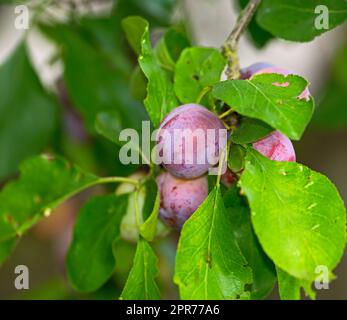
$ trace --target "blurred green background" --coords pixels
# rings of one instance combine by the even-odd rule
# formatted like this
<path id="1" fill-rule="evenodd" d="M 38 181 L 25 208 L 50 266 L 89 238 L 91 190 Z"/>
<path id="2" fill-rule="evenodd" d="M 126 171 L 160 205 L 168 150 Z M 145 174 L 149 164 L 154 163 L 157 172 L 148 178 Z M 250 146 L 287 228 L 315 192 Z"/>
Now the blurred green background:
<path id="1" fill-rule="evenodd" d="M 97 134 L 94 125 L 99 113 L 112 114 L 126 127 L 136 127 L 140 121 L 147 118 L 143 105 L 145 82 L 136 66 L 136 58 L 126 43 L 121 27 L 121 19 L 129 15 L 140 15 L 148 19 L 152 28 L 151 41 L 156 44 L 167 28 L 173 25 L 184 28 L 192 44 L 220 47 L 230 30 L 239 10 L 239 1 L 223 0 L 94 0 L 28 1 L 31 21 L 29 30 L 19 30 L 15 28 L 16 15 L 12 1 L 0 0 L 0 186 L 17 175 L 19 164 L 25 159 L 40 152 L 58 153 L 85 169 L 101 175 L 128 175 L 137 168 L 130 166 L 124 166 L 119 163 L 117 148 Z M 250 33 L 242 40 L 240 48 L 240 61 L 243 67 L 261 60 L 294 70 L 308 79 L 311 84 L 310 89 L 316 100 L 317 109 L 311 124 L 301 141 L 295 144 L 298 161 L 328 176 L 337 186 L 346 203 L 347 200 L 347 58 L 346 25 L 326 34 L 309 43 L 292 43 L 274 39 L 253 22 L 250 27 Z M 79 195 L 58 208 L 55 213 L 38 225 L 22 239 L 13 255 L 0 269 L 0 299 L 113 299 L 119 296 L 132 263 L 135 246 L 124 241 L 116 248 L 118 260 L 114 276 L 105 286 L 95 293 L 88 295 L 79 294 L 73 291 L 66 281 L 64 270 L 64 258 L 70 239 L 74 218 L 89 195 L 103 192 L 103 188 L 96 188 Z M 177 291 L 172 282 L 173 267 L 177 235 L 173 234 L 166 239 L 155 244 L 155 248 L 160 258 L 160 286 L 165 298 L 172 299 L 177 298 Z M 329 290 L 318 290 L 317 299 L 347 299 L 347 255 L 336 270 L 337 280 L 331 283 Z M 28 265 L 30 272 L 30 290 L 18 293 L 13 284 L 15 278 L 14 267 L 20 264 Z M 275 289 L 270 298 L 278 298 Z"/>

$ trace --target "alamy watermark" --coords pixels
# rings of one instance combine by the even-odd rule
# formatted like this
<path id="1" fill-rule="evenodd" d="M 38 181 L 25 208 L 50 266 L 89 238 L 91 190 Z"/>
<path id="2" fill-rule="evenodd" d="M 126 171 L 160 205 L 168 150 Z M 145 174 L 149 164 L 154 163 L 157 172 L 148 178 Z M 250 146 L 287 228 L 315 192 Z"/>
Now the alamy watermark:
<path id="1" fill-rule="evenodd" d="M 19 275 L 15 278 L 14 283 L 14 285 L 17 290 L 28 290 L 29 288 L 29 270 L 27 266 L 23 265 L 19 265 L 15 267 L 14 273 Z"/>
<path id="2" fill-rule="evenodd" d="M 329 289 L 329 270 L 327 266 L 323 265 L 318 265 L 315 269 L 315 273 L 318 274 L 314 282 L 314 285 L 317 290 L 325 289 L 325 290 Z"/>
<path id="3" fill-rule="evenodd" d="M 317 5 L 314 12 L 318 15 L 315 19 L 314 21 L 314 25 L 317 30 L 324 30 L 322 29 L 328 30 L 329 28 L 329 8 L 325 5 Z"/>
<path id="4" fill-rule="evenodd" d="M 16 16 L 14 21 L 14 25 L 16 29 L 21 30 L 25 30 L 29 29 L 30 16 L 30 12 L 28 6 L 24 5 L 18 5 L 14 7 L 14 12 Z"/>
<path id="5" fill-rule="evenodd" d="M 119 153 L 119 159 L 122 164 L 148 164 L 151 162 L 158 165 L 162 164 L 187 165 L 209 165 L 209 175 L 223 174 L 226 170 L 226 166 L 222 162 L 217 169 L 217 166 L 223 158 L 223 150 L 225 150 L 227 142 L 227 129 L 185 129 L 181 128 L 173 129 L 156 129 L 151 133 L 150 121 L 143 121 L 141 135 L 134 129 L 125 129 L 120 132 L 119 141 L 125 142 Z M 155 142 L 154 146 L 152 142 Z"/>

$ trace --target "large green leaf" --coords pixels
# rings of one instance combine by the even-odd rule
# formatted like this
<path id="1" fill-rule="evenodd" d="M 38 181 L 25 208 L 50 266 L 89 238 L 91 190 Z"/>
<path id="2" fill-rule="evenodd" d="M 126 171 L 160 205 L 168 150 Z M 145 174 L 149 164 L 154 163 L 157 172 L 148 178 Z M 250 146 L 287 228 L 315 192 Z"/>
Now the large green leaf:
<path id="1" fill-rule="evenodd" d="M 142 105 L 131 96 L 128 83 L 119 67 L 115 62 L 111 55 L 106 53 L 90 39 L 82 37 L 84 29 L 75 28 L 67 25 L 52 25 L 54 26 L 41 25 L 41 30 L 52 39 L 59 44 L 62 49 L 62 56 L 64 64 L 64 78 L 68 93 L 74 105 L 82 115 L 90 132 L 95 134 L 95 122 L 98 114 L 103 113 L 117 114 L 117 119 L 123 128 L 133 128 L 140 131 L 141 127 L 141 121 L 147 118 L 146 113 Z"/>
<path id="2" fill-rule="evenodd" d="M 177 249 L 176 262 L 174 281 L 179 287 L 181 299 L 234 299 L 246 297 L 250 294 L 245 291 L 245 285 L 252 283 L 252 275 L 245 259 L 242 255 L 233 235 L 233 229 L 231 216 L 226 210 L 222 199 L 219 187 L 215 187 L 206 199 L 193 215 L 187 220 L 182 229 Z"/>
<path id="3" fill-rule="evenodd" d="M 18 168 L 19 163 L 26 158 L 42 151 L 51 137 L 56 121 L 56 108 L 54 100 L 45 92 L 41 84 L 30 63 L 25 46 L 22 43 L 4 64 L 0 66 L 0 172 L 0 180 L 16 172 Z"/>
<path id="4" fill-rule="evenodd" d="M 140 238 L 137 247 L 133 265 L 126 283 L 121 295 L 121 299 L 130 300 L 155 300 L 160 299 L 160 294 L 159 290 L 155 281 L 158 271 L 157 266 L 157 258 L 152 248 L 144 239 Z"/>
<path id="5" fill-rule="evenodd" d="M 340 260 L 344 250 L 346 235 L 345 229 L 346 217 L 345 207 L 334 185 L 324 176 L 298 163 L 271 161 L 250 147 L 247 152 L 245 169 L 240 181 L 240 186 L 248 199 L 252 213 L 252 222 L 257 236 L 264 250 L 277 266 L 296 278 L 312 280 L 316 277 L 315 268 L 320 265 L 325 265 L 331 272 Z"/>
<path id="6" fill-rule="evenodd" d="M 226 63 L 226 60 L 218 50 L 213 48 L 193 47 L 192 48 L 188 48 L 183 51 L 177 63 L 175 71 L 175 78 L 174 87 L 176 95 L 182 103 L 191 103 L 195 102 L 204 88 L 212 85 L 220 81 L 221 75 Z"/>
<path id="7" fill-rule="evenodd" d="M 70 283 L 79 291 L 88 292 L 95 291 L 103 285 L 113 273 L 115 266 L 115 259 L 113 255 L 113 249 L 114 242 L 118 240 L 120 232 L 120 223 L 122 218 L 126 211 L 128 199 L 127 195 L 118 196 L 112 195 L 107 195 L 93 198 L 87 202 L 81 211 L 77 219 L 72 240 L 67 257 L 67 270 Z"/>
<path id="8" fill-rule="evenodd" d="M 144 102 L 146 109 L 154 127 L 158 127 L 161 121 L 167 113 L 169 113 L 173 108 L 177 107 L 178 103 L 173 90 L 173 85 L 167 70 L 162 69 L 152 48 L 150 43 L 149 26 L 147 21 L 140 17 L 132 16 L 121 21 L 128 40 L 137 53 L 141 46 L 141 53 L 139 56 L 139 64 L 148 81 L 147 90 L 147 96 Z"/>
<path id="9" fill-rule="evenodd" d="M 341 24 L 347 19 L 347 2 L 343 0 L 280 0 L 263 0 L 258 11 L 257 17 L 257 21 L 260 26 L 271 33 L 275 36 L 288 40 L 297 41 L 309 41 L 313 39 L 317 36 L 332 29 Z M 328 9 L 329 29 L 317 28 L 315 24 L 316 20 L 322 12 L 315 13 L 315 9 L 321 5 L 325 6 Z"/>
<path id="10" fill-rule="evenodd" d="M 44 216 L 50 214 L 52 210 L 65 200 L 83 189 L 98 183 L 98 177 L 91 174 L 86 173 L 79 168 L 72 165 L 59 157 L 38 156 L 28 160 L 21 165 L 20 170 L 21 174 L 19 179 L 6 185 L 0 194 L 0 242 L 22 234 Z"/>
<path id="11" fill-rule="evenodd" d="M 298 97 L 304 90 L 308 84 L 306 80 L 299 76 L 293 75 L 284 76 L 279 74 L 264 74 L 255 76 L 250 80 L 229 80 L 216 84 L 213 89 L 214 96 L 228 104 L 232 109 L 245 116 L 261 120 L 273 127 L 294 140 L 299 140 L 303 133 L 313 114 L 314 105 L 312 97 L 308 102 L 304 99 L 298 99 Z"/>
<path id="12" fill-rule="evenodd" d="M 251 267 L 253 275 L 253 282 L 251 288 L 251 299 L 263 299 L 272 291 L 276 278 L 276 274 L 274 266 L 272 262 L 263 251 L 255 235 L 252 227 L 249 208 L 245 198 L 240 196 L 239 190 L 236 186 L 227 190 L 223 196 L 226 209 L 232 220 L 232 227 L 237 242 L 240 247 L 242 253 Z"/>

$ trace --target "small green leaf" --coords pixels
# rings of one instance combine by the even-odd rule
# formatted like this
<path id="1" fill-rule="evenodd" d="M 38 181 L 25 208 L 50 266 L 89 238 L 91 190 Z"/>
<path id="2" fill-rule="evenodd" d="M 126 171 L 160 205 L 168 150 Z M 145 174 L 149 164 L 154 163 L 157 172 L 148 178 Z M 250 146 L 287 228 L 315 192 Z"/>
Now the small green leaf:
<path id="1" fill-rule="evenodd" d="M 50 214 L 53 209 L 68 198 L 84 189 L 97 183 L 98 177 L 83 171 L 79 168 L 72 165 L 59 157 L 39 156 L 28 160 L 21 165 L 20 170 L 21 174 L 19 179 L 6 185 L 0 194 L 0 242 L 22 234 L 43 217 Z"/>
<path id="2" fill-rule="evenodd" d="M 218 187 L 215 187 L 206 199 L 193 215 L 187 220 L 182 229 L 177 249 L 174 281 L 179 287 L 181 299 L 235 299 L 239 298 L 245 294 L 245 285 L 252 283 L 252 278 L 251 269 L 247 266 L 247 262 L 242 255 L 233 235 L 233 229 L 231 217 L 226 210 Z"/>
<path id="3" fill-rule="evenodd" d="M 347 20 L 347 2 L 342 0 L 304 0 L 263 0 L 259 8 L 256 20 L 261 27 L 270 32 L 275 36 L 288 40 L 301 42 L 313 40 L 317 36 L 333 29 Z M 328 29 L 321 27 L 322 19 L 328 19 Z M 325 16 L 324 12 L 328 13 Z"/>
<path id="4" fill-rule="evenodd" d="M 155 281 L 158 271 L 157 266 L 157 258 L 152 248 L 144 239 L 140 238 L 138 242 L 133 265 L 122 293 L 120 299 L 129 300 L 156 300 L 160 299 L 160 294 L 159 290 Z"/>
<path id="5" fill-rule="evenodd" d="M 240 121 L 239 126 L 232 132 L 231 139 L 234 143 L 241 144 L 247 144 L 255 142 L 265 137 L 271 133 L 274 129 L 262 121 L 253 118 L 243 117 Z"/>
<path id="6" fill-rule="evenodd" d="M 20 44 L 19 46 L 6 62 L 0 66 L 0 126 L 1 130 L 0 139 L 0 180 L 16 173 L 19 164 L 22 160 L 41 152 L 48 142 L 53 133 L 57 118 L 56 102 L 45 91 L 42 86 L 30 63 L 26 48 L 24 44 Z"/>
<path id="7" fill-rule="evenodd" d="M 217 49 L 212 48 L 192 47 L 193 48 L 188 48 L 183 51 L 176 65 L 174 87 L 176 95 L 182 103 L 189 103 L 196 102 L 200 94 L 205 87 L 211 86 L 220 81 L 221 75 L 226 63 L 225 59 Z"/>
<path id="8" fill-rule="evenodd" d="M 228 167 L 232 172 L 237 173 L 241 171 L 244 167 L 244 159 L 246 154 L 246 150 L 241 146 L 239 145 L 231 145 L 229 151 L 228 163 Z"/>
<path id="9" fill-rule="evenodd" d="M 122 27 L 126 35 L 128 41 L 130 45 L 134 51 L 137 55 L 141 55 L 142 49 L 142 41 L 144 33 L 148 28 L 148 22 L 144 19 L 140 17 L 130 17 L 122 20 Z"/>
<path id="10" fill-rule="evenodd" d="M 146 109 L 154 127 L 158 127 L 162 119 L 174 108 L 178 106 L 178 102 L 173 91 L 173 84 L 167 71 L 161 68 L 159 63 L 150 44 L 149 25 L 147 21 L 140 17 L 132 16 L 123 20 L 123 27 L 127 35 L 129 41 L 134 42 L 135 40 L 140 42 L 136 46 L 137 49 L 140 43 L 141 47 L 141 53 L 139 57 L 139 64 L 148 81 L 147 90 L 147 96 L 144 102 Z M 141 28 L 135 27 L 133 26 L 141 26 Z M 129 27 L 131 31 L 128 31 Z"/>
<path id="11" fill-rule="evenodd" d="M 140 227 L 140 233 L 142 237 L 148 241 L 152 241 L 155 236 L 157 231 L 158 217 L 160 202 L 160 194 L 155 180 L 151 179 L 146 184 L 146 197 L 143 210 L 143 216 L 145 221 Z"/>
<path id="12" fill-rule="evenodd" d="M 113 195 L 94 197 L 87 202 L 81 211 L 77 219 L 71 244 L 67 256 L 67 271 L 70 283 L 79 291 L 86 292 L 91 292 L 96 290 L 102 286 L 109 278 L 112 274 L 115 266 L 115 259 L 113 255 L 113 249 L 114 242 L 118 240 L 120 232 L 120 223 L 122 218 L 126 211 L 128 199 L 128 195 L 124 195 L 117 197 Z"/>
<path id="13" fill-rule="evenodd" d="M 251 286 L 251 299 L 264 299 L 272 290 L 276 280 L 276 275 L 275 268 L 271 260 L 266 255 L 262 249 L 254 233 L 251 222 L 250 211 L 247 202 L 244 197 L 240 196 L 240 190 L 235 186 L 226 191 L 223 198 L 227 212 L 231 216 L 234 235 L 242 253 L 251 267 L 253 275 L 253 282 Z"/>
<path id="14" fill-rule="evenodd" d="M 174 71 L 176 63 L 182 51 L 190 45 L 189 41 L 187 38 L 186 34 L 177 27 L 173 27 L 169 29 L 159 41 L 154 50 L 157 59 L 161 66 L 166 69 L 170 71 Z"/>
<path id="15" fill-rule="evenodd" d="M 300 300 L 301 296 L 301 288 L 304 288 L 306 293 L 312 298 L 310 299 L 315 299 L 315 292 L 311 288 L 311 281 L 304 280 L 296 278 L 290 275 L 277 267 L 276 270 L 277 271 L 278 283 L 280 298 L 283 300 Z"/>
<path id="16" fill-rule="evenodd" d="M 263 74 L 255 76 L 250 80 L 229 80 L 219 83 L 213 87 L 213 93 L 214 97 L 223 101 L 229 105 L 232 109 L 245 116 L 261 120 L 294 140 L 299 140 L 303 133 L 312 116 L 314 108 L 314 103 L 312 98 L 308 101 L 297 97 L 304 91 L 308 84 L 306 80 L 300 76 L 292 75 L 285 76 L 278 74 Z"/>
<path id="17" fill-rule="evenodd" d="M 252 148 L 248 148 L 245 169 L 239 183 L 249 202 L 252 213 L 252 222 L 257 236 L 264 250 L 277 266 L 294 277 L 311 281 L 317 276 L 315 270 L 317 266 L 324 265 L 331 271 L 336 267 L 344 251 L 346 235 L 345 229 L 346 219 L 346 211 L 342 200 L 335 186 L 324 176 L 298 163 L 272 161 L 263 156 Z"/>
<path id="18" fill-rule="evenodd" d="M 129 196 L 129 202 L 127 211 L 121 222 L 121 237 L 131 242 L 137 242 L 139 238 L 139 232 L 147 241 L 152 241 L 155 237 L 167 235 L 169 230 L 164 225 L 161 221 L 157 219 L 159 206 L 160 205 L 157 185 L 154 179 L 150 179 L 143 183 L 137 193 L 134 186 L 125 184 L 121 185 L 122 189 L 117 189 L 116 193 L 117 195 L 127 193 Z"/>

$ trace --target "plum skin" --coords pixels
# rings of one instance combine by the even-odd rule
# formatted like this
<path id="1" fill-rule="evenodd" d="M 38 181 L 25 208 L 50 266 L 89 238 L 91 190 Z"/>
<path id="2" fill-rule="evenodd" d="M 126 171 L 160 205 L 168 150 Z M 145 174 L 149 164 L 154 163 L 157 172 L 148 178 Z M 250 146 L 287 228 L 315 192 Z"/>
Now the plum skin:
<path id="1" fill-rule="evenodd" d="M 244 80 L 246 79 L 250 79 L 253 75 L 262 70 L 274 67 L 273 65 L 265 62 L 258 62 L 246 67 L 241 69 L 240 73 L 241 71 L 240 79 Z"/>
<path id="2" fill-rule="evenodd" d="M 159 128 L 157 139 L 163 146 L 163 153 L 171 155 L 169 161 L 165 161 L 162 164 L 170 173 L 179 178 L 192 179 L 196 178 L 206 173 L 211 166 L 215 165 L 218 161 L 219 156 L 218 152 L 223 146 L 219 140 L 219 130 L 226 130 L 222 122 L 218 117 L 218 116 L 199 104 L 186 104 L 172 110 L 163 120 Z M 175 129 L 189 129 L 193 131 L 197 129 L 203 130 L 206 139 L 208 129 L 215 130 L 214 139 L 214 148 L 208 148 L 207 142 L 205 145 L 205 158 L 202 162 L 198 163 L 197 158 L 197 142 L 193 141 L 193 162 L 189 163 L 187 160 L 189 156 L 189 151 L 185 150 L 184 145 L 178 141 L 174 141 L 174 137 L 173 133 Z M 178 156 L 182 158 L 182 162 L 178 163 L 174 163 L 173 159 Z M 162 135 L 161 129 L 165 129 L 169 136 Z M 214 163 L 209 163 L 208 159 L 212 159 Z"/>
<path id="3" fill-rule="evenodd" d="M 294 148 L 290 139 L 278 131 L 274 131 L 273 133 L 262 139 L 254 143 L 253 142 L 253 147 L 259 152 L 271 160 L 277 161 L 281 161 L 296 162 L 296 156 Z"/>
<path id="4" fill-rule="evenodd" d="M 162 172 L 157 178 L 157 182 L 160 193 L 160 202 L 159 215 L 164 222 L 169 226 L 174 228 L 180 230 L 185 222 L 196 210 L 202 203 L 208 195 L 208 181 L 206 176 L 204 176 L 191 180 L 180 179 L 172 175 L 168 172 Z"/>
<path id="5" fill-rule="evenodd" d="M 288 69 L 274 66 L 268 63 L 260 62 L 261 63 L 256 63 L 251 65 L 251 66 L 244 68 L 241 71 L 241 79 L 250 79 L 254 76 L 256 75 L 273 73 L 280 74 L 286 76 L 291 74 L 293 75 L 297 75 L 299 74 Z M 304 91 L 297 97 L 300 99 L 310 100 L 310 92 L 308 88 L 306 87 Z"/>

